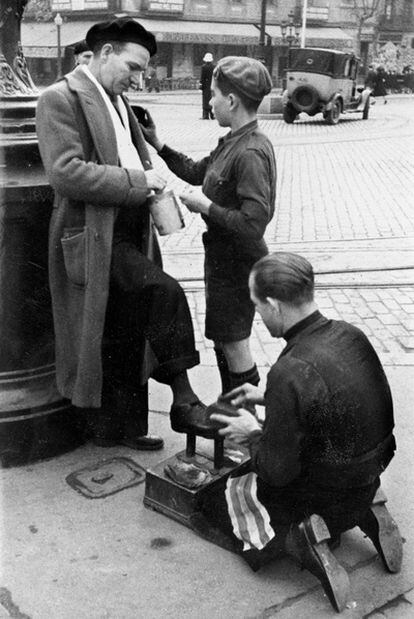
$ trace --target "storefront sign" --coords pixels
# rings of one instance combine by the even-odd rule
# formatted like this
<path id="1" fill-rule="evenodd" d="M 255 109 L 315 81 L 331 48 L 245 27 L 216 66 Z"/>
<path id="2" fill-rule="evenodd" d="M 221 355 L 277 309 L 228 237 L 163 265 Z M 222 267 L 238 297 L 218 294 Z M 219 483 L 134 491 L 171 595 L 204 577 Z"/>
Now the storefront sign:
<path id="1" fill-rule="evenodd" d="M 172 12 L 184 12 L 184 0 L 150 0 L 147 11 L 155 11 L 160 13 L 165 12 L 165 13 Z"/>
<path id="2" fill-rule="evenodd" d="M 156 37 L 156 40 L 160 42 L 177 43 L 200 43 L 223 44 L 251 45 L 259 42 L 259 34 L 257 38 L 246 36 L 221 34 L 199 33 L 162 32 L 155 32 L 153 31 Z"/>
<path id="3" fill-rule="evenodd" d="M 57 47 L 40 47 L 36 46 L 36 47 L 23 46 L 23 52 L 26 58 L 57 58 Z"/>

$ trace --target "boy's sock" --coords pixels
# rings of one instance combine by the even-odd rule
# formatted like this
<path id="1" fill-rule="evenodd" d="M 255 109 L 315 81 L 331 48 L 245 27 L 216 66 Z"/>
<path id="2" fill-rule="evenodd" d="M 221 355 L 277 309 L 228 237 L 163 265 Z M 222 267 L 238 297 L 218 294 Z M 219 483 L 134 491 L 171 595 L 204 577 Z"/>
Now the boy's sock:
<path id="1" fill-rule="evenodd" d="M 222 392 L 223 394 L 227 392 L 231 389 L 230 374 L 226 358 L 223 350 L 218 348 L 213 348 L 216 356 L 217 364 L 220 375 L 222 386 Z"/>
<path id="2" fill-rule="evenodd" d="M 233 389 L 246 383 L 246 382 L 256 386 L 260 383 L 260 378 L 256 364 L 254 364 L 252 368 L 244 372 L 238 373 L 229 371 L 230 389 Z"/>

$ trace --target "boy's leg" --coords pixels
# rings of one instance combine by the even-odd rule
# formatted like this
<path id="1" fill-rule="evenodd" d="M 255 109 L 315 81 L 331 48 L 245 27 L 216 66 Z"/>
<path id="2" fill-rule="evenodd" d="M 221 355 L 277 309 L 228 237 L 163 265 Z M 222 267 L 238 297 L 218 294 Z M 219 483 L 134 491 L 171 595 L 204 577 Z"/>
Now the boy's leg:
<path id="1" fill-rule="evenodd" d="M 216 356 L 217 365 L 220 375 L 222 387 L 222 394 L 226 393 L 231 390 L 230 373 L 226 357 L 222 349 L 220 344 L 215 343 L 214 347 L 214 351 Z"/>
<path id="2" fill-rule="evenodd" d="M 222 343 L 221 346 L 227 362 L 229 373 L 228 371 L 229 386 L 230 390 L 242 385 L 247 382 L 257 386 L 260 381 L 260 377 L 258 371 L 251 354 L 249 337 L 239 341 Z"/>

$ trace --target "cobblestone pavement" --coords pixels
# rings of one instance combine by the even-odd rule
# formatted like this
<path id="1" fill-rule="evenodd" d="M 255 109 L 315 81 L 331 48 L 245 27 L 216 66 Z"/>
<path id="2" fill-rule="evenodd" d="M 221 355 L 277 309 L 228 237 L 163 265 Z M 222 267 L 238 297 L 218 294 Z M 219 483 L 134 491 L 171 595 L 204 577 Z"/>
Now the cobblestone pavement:
<path id="1" fill-rule="evenodd" d="M 274 145 L 278 168 L 278 184 L 276 213 L 265 234 L 269 248 L 295 251 L 308 257 L 316 267 L 317 299 L 321 309 L 328 317 L 346 319 L 365 331 L 385 364 L 414 364 L 414 285 L 413 148 L 414 122 L 412 118 L 413 96 L 390 99 L 388 106 L 378 103 L 371 108 L 370 118 L 364 122 L 356 116 L 344 117 L 337 126 L 329 126 L 317 117 L 312 119 L 305 115 L 295 124 L 287 125 L 280 119 L 261 118 L 260 124 Z M 197 215 L 185 212 L 186 227 L 183 232 L 160 238 L 166 270 L 184 283 L 192 309 L 197 341 L 203 364 L 214 365 L 211 343 L 203 339 L 204 305 L 202 286 L 202 268 L 203 254 L 201 239 L 204 224 Z M 187 97 L 147 96 L 147 104 L 157 124 L 160 137 L 170 145 L 197 159 L 208 153 L 226 131 L 215 122 L 199 120 L 198 96 L 194 94 Z M 254 326 L 252 345 L 259 366 L 267 366 L 273 362 L 282 344 L 271 339 L 258 319 Z M 183 183 L 168 171 L 162 161 L 154 154 L 154 166 L 168 174 L 169 185 L 179 192 Z"/>

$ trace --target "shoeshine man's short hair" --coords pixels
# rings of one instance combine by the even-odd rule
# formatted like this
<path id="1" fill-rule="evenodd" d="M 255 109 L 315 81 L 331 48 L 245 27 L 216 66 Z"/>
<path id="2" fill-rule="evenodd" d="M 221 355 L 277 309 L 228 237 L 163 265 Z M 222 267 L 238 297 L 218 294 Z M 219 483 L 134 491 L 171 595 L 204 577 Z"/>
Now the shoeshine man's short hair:
<path id="1" fill-rule="evenodd" d="M 285 252 L 277 252 L 266 256 L 255 263 L 251 272 L 253 279 L 255 296 L 262 301 L 269 297 L 292 305 L 297 306 L 313 301 L 314 295 L 314 274 L 312 266 L 304 257 L 293 253 Z"/>

